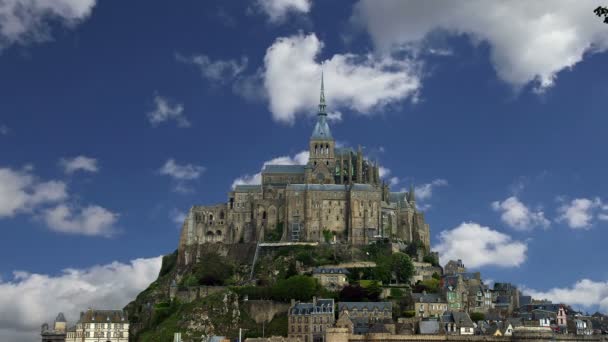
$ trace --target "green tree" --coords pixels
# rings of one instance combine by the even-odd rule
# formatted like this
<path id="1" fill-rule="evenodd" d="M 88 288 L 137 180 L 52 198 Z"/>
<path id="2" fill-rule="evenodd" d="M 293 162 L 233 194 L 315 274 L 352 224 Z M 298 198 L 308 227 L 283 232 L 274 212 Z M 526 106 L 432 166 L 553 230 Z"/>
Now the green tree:
<path id="1" fill-rule="evenodd" d="M 196 264 L 194 268 L 194 276 L 197 278 L 200 285 L 225 285 L 226 281 L 234 274 L 234 266 L 231 264 L 224 258 L 215 253 L 209 253 L 202 256 L 201 259 L 202 261 Z"/>
<path id="2" fill-rule="evenodd" d="M 286 279 L 279 280 L 272 290 L 274 299 L 285 301 L 289 301 L 291 298 L 302 301 L 310 300 L 315 294 L 321 290 L 321 288 L 316 279 L 308 276 L 301 275 L 297 275 Z"/>
<path id="3" fill-rule="evenodd" d="M 406 283 L 410 280 L 414 273 L 414 267 L 409 256 L 403 253 L 397 253 L 391 254 L 390 263 L 390 270 L 395 276 L 398 282 L 402 283 Z"/>
<path id="4" fill-rule="evenodd" d="M 484 313 L 480 312 L 474 312 L 470 314 L 470 317 L 473 322 L 476 322 L 485 320 L 485 316 Z"/>

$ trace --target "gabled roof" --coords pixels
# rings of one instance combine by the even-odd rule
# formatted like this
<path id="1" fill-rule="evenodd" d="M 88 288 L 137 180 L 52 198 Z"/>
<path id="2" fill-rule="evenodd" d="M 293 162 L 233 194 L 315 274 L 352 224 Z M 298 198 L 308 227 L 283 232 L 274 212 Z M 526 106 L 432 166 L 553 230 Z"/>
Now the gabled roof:
<path id="1" fill-rule="evenodd" d="M 345 191 L 349 189 L 349 186 L 344 184 L 289 184 L 286 188 L 287 190 L 300 191 L 304 191 L 308 190 L 313 191 Z M 351 190 L 354 191 L 373 191 L 374 187 L 370 184 L 361 184 L 357 183 L 352 185 Z"/>
<path id="2" fill-rule="evenodd" d="M 305 165 L 266 165 L 261 173 L 266 174 L 270 174 L 274 173 L 279 174 L 303 174 L 305 171 Z"/>
<path id="3" fill-rule="evenodd" d="M 333 312 L 334 303 L 334 299 L 317 299 L 316 303 L 303 303 L 299 302 L 294 305 L 291 309 L 291 314 L 294 315 L 324 314 Z"/>
<path id="4" fill-rule="evenodd" d="M 368 311 L 372 311 L 376 309 L 380 311 L 387 310 L 392 311 L 392 302 L 339 302 L 338 307 L 339 311 L 343 311 L 345 309 L 350 311 L 355 309 L 360 310 L 367 309 Z"/>
<path id="5" fill-rule="evenodd" d="M 430 303 L 444 303 L 446 302 L 442 297 L 441 295 L 433 293 L 413 293 L 411 294 L 412 300 L 413 302 Z"/>
<path id="6" fill-rule="evenodd" d="M 261 185 L 236 185 L 234 189 L 234 192 L 261 192 L 262 190 Z"/>
<path id="7" fill-rule="evenodd" d="M 81 316 L 79 322 L 82 323 L 128 323 L 127 314 L 121 310 L 96 310 L 90 309 L 85 312 L 81 313 Z"/>
<path id="8" fill-rule="evenodd" d="M 347 269 L 343 268 L 324 268 L 318 267 L 313 270 L 313 274 L 348 274 L 350 273 Z"/>

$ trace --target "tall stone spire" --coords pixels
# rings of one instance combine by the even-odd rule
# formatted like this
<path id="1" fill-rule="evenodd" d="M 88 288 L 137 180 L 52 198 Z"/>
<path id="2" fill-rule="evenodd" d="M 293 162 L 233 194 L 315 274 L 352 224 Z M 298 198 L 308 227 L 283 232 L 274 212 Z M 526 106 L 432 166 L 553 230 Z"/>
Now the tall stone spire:
<path id="1" fill-rule="evenodd" d="M 333 140 L 329 126 L 327 120 L 326 106 L 324 90 L 324 83 L 323 74 L 322 72 L 321 83 L 320 96 L 319 109 L 317 117 L 317 121 L 314 128 L 313 133 L 311 138 L 314 139 Z"/>
<path id="2" fill-rule="evenodd" d="M 327 115 L 326 111 L 326 107 L 324 91 L 324 81 L 323 72 L 322 70 L 321 79 L 321 87 L 320 94 L 319 111 L 319 115 Z"/>

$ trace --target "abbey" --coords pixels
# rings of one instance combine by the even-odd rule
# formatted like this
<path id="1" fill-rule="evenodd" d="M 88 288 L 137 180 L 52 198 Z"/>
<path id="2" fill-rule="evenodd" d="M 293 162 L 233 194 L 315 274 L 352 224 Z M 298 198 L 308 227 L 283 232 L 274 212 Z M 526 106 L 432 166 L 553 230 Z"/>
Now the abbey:
<path id="1" fill-rule="evenodd" d="M 394 241 L 420 244 L 426 252 L 430 252 L 430 237 L 429 226 L 425 221 L 423 213 L 416 209 L 415 194 L 412 186 L 409 192 L 391 192 L 388 185 L 380 180 L 379 165 L 365 158 L 360 147 L 356 151 L 349 148 L 337 148 L 328 123 L 322 79 L 319 108 L 316 123 L 309 141 L 309 162 L 305 165 L 267 165 L 262 172 L 262 181 L 260 185 L 238 185 L 228 193 L 228 202 L 209 206 L 193 206 L 184 222 L 180 238 L 180 249 L 189 246 L 213 242 L 229 244 L 275 241 L 286 242 L 328 242 L 361 245 L 380 238 L 388 238 Z M 179 257 L 187 264 L 193 256 L 186 254 Z"/>

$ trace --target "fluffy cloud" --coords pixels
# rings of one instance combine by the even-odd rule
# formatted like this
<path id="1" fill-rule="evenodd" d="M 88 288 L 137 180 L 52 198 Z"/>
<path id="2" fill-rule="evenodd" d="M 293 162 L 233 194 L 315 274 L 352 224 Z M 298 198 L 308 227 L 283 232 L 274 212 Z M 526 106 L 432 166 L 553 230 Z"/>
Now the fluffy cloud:
<path id="1" fill-rule="evenodd" d="M 198 55 L 187 57 L 180 54 L 176 54 L 176 60 L 184 63 L 196 65 L 199 69 L 202 77 L 212 81 L 227 82 L 232 80 L 242 73 L 246 69 L 248 62 L 247 57 L 242 57 L 240 62 L 232 59 L 228 60 L 218 60 L 214 61 L 205 55 Z"/>
<path id="2" fill-rule="evenodd" d="M 519 230 L 528 230 L 537 227 L 547 228 L 551 222 L 545 218 L 543 211 L 532 211 L 515 196 L 511 196 L 502 202 L 496 201 L 492 203 L 492 208 L 496 211 L 501 213 L 501 220 L 512 228 Z"/>
<path id="3" fill-rule="evenodd" d="M 52 229 L 59 232 L 73 234 L 78 234 L 92 236 L 98 236 L 111 237 L 115 232 L 114 225 L 118 219 L 118 215 L 102 207 L 95 205 L 88 206 L 83 208 L 73 208 L 65 204 L 61 204 L 53 208 L 43 211 L 43 218 L 47 225 Z"/>
<path id="4" fill-rule="evenodd" d="M 0 306 L 12 309 L 8 310 L 0 310 L 0 340 L 5 341 L 25 342 L 39 339 L 39 327 L 44 322 L 52 322 L 58 311 L 63 312 L 71 325 L 78 319 L 80 311 L 85 311 L 88 307 L 121 309 L 152 282 L 156 279 L 160 268 L 162 257 L 145 259 L 136 259 L 126 263 L 115 262 L 83 269 L 65 269 L 58 275 L 37 274 L 21 271 L 14 272 L 14 279 L 7 281 L 0 280 Z"/>
<path id="5" fill-rule="evenodd" d="M 71 159 L 65 158 L 60 161 L 60 165 L 64 168 L 65 173 L 70 174 L 80 170 L 90 172 L 97 172 L 98 170 L 97 160 L 96 159 L 84 156 L 81 155 Z"/>
<path id="6" fill-rule="evenodd" d="M 198 179 L 201 175 L 204 172 L 205 168 L 201 166 L 192 164 L 188 164 L 180 165 L 176 163 L 174 159 L 168 159 L 164 165 L 159 169 L 160 174 L 169 176 L 176 180 L 191 180 Z"/>
<path id="7" fill-rule="evenodd" d="M 398 60 L 387 56 L 336 54 L 321 63 L 316 60 L 324 44 L 313 34 L 306 35 L 298 34 L 293 36 L 278 38 L 267 50 L 264 60 L 264 86 L 268 96 L 270 109 L 275 120 L 292 124 L 298 114 L 313 114 L 319 99 L 321 68 L 324 73 L 328 105 L 329 109 L 346 108 L 367 115 L 371 111 L 408 98 L 415 98 L 420 85 L 417 65 L 410 60 L 402 59 Z"/>
<path id="8" fill-rule="evenodd" d="M 485 266 L 514 267 L 521 265 L 526 259 L 527 244 L 520 241 L 515 241 L 509 236 L 505 234 L 473 222 L 463 223 L 451 230 L 446 230 L 441 232 L 439 238 L 439 243 L 434 249 L 439 252 L 442 263 L 452 259 L 462 259 L 465 264 L 469 267 L 475 268 Z"/>
<path id="9" fill-rule="evenodd" d="M 6 0 L 0 2 L 0 49 L 13 43 L 26 44 L 30 42 L 37 42 L 51 40 L 50 29 L 50 22 L 58 22 L 67 26 L 74 26 L 88 17 L 96 3 L 96 0 Z"/>
<path id="10" fill-rule="evenodd" d="M 263 170 L 266 165 L 304 165 L 308 163 L 309 155 L 309 151 L 302 151 L 293 156 L 281 156 L 264 162 L 261 170 Z M 232 189 L 237 185 L 254 185 L 261 184 L 262 178 L 261 171 L 257 173 L 252 175 L 247 174 L 240 177 L 234 180 L 232 184 Z"/>
<path id="11" fill-rule="evenodd" d="M 416 199 L 422 201 L 432 198 L 433 191 L 435 188 L 440 187 L 447 186 L 448 184 L 447 180 L 443 179 L 434 179 L 431 183 L 427 183 L 415 186 L 415 191 Z"/>
<path id="12" fill-rule="evenodd" d="M 574 284 L 572 287 L 562 288 L 554 288 L 547 291 L 541 291 L 532 289 L 524 288 L 521 290 L 526 294 L 538 299 L 548 299 L 556 303 L 564 303 L 577 306 L 580 305 L 590 309 L 593 309 L 599 306 L 599 309 L 604 311 L 608 310 L 608 281 L 595 281 L 588 279 L 582 279 Z"/>
<path id="13" fill-rule="evenodd" d="M 148 120 L 153 126 L 157 126 L 162 123 L 168 121 L 172 120 L 176 121 L 178 127 L 186 128 L 191 126 L 190 122 L 187 119 L 183 113 L 184 109 L 183 105 L 178 103 L 173 105 L 169 102 L 169 100 L 161 96 L 157 95 L 154 97 L 155 109 L 152 111 L 147 113 Z"/>
<path id="14" fill-rule="evenodd" d="M 598 209 L 602 208 L 602 202 L 598 197 L 592 199 L 584 198 L 580 198 L 574 199 L 567 203 L 562 204 L 558 209 L 559 216 L 557 221 L 565 221 L 570 228 L 575 229 L 590 229 L 592 226 L 594 218 Z M 605 219 L 605 213 L 598 214 L 598 219 Z"/>
<path id="15" fill-rule="evenodd" d="M 277 23 L 284 21 L 290 12 L 295 13 L 307 13 L 310 11 L 312 4 L 312 0 L 257 0 L 256 4 L 260 10 L 264 12 L 269 18 L 270 22 Z"/>
<path id="16" fill-rule="evenodd" d="M 7 217 L 11 217 L 21 212 L 28 212 L 34 210 L 39 206 L 64 200 L 68 197 L 65 183 L 60 181 L 52 181 L 42 182 L 35 177 L 27 170 L 13 170 L 9 168 L 0 168 L 0 218 Z"/>
<path id="17" fill-rule="evenodd" d="M 542 90 L 553 85 L 559 71 L 571 68 L 581 61 L 586 53 L 604 51 L 608 48 L 608 37 L 605 33 L 606 26 L 599 20 L 594 19 L 591 10 L 602 1 L 592 1 L 584 5 L 567 0 L 549 0 L 529 1 L 523 0 L 496 2 L 473 0 L 450 2 L 436 0 L 418 1 L 391 0 L 387 1 L 361 0 L 356 6 L 352 20 L 366 29 L 380 51 L 393 51 L 418 45 L 424 42 L 429 33 L 439 30 L 455 35 L 466 34 L 473 43 L 486 42 L 490 48 L 491 60 L 497 73 L 500 78 L 516 87 L 520 87 L 533 82 L 537 90 Z"/>
<path id="18" fill-rule="evenodd" d="M 48 181 L 41 181 L 31 173 L 31 169 L 19 170 L 14 170 L 7 168 L 0 168 L 0 218 L 12 217 L 23 212 L 30 214 L 46 223 L 49 228 L 62 233 L 79 234 L 91 236 L 110 236 L 114 230 L 113 226 L 118 219 L 118 215 L 97 205 L 91 205 L 84 207 L 77 205 L 72 205 L 68 203 L 69 196 L 66 184 L 61 181 L 54 180 Z"/>
<path id="19" fill-rule="evenodd" d="M 206 169 L 202 166 L 193 164 L 185 164 L 181 165 L 176 163 L 174 159 L 168 159 L 159 171 L 160 174 L 168 176 L 172 178 L 174 182 L 173 191 L 184 194 L 190 193 L 194 190 L 188 185 L 188 182 L 198 179 Z"/>

